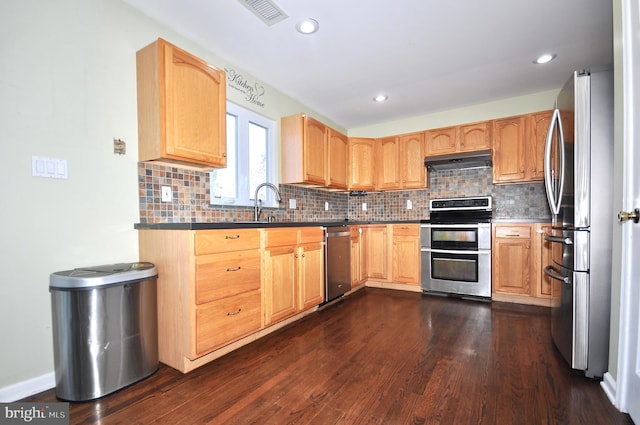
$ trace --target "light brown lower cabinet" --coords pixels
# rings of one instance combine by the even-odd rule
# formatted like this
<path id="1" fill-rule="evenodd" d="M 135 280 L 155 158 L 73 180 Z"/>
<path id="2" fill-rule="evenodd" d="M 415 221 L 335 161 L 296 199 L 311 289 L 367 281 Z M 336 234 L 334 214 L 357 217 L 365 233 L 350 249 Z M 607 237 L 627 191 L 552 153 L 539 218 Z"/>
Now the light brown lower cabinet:
<path id="1" fill-rule="evenodd" d="M 324 298 L 324 257 L 323 232 L 321 227 L 299 228 L 188 230 L 139 230 L 139 257 L 155 264 L 158 269 L 158 331 L 159 361 L 185 373 L 276 329 L 297 318 L 322 302 Z"/>
<path id="2" fill-rule="evenodd" d="M 278 322 L 321 303 L 324 298 L 324 248 L 323 243 L 324 233 L 321 227 L 287 228 L 265 228 L 264 257 L 265 321 L 266 325 Z"/>
<path id="3" fill-rule="evenodd" d="M 543 231 L 549 226 L 541 223 L 493 223 L 492 253 L 492 300 L 497 301 L 512 302 L 517 303 L 550 306 L 551 290 L 550 282 L 543 272 L 543 267 L 549 263 L 550 248 L 544 239 Z"/>
<path id="4" fill-rule="evenodd" d="M 389 234 L 387 225 L 371 225 L 365 227 L 366 236 L 367 276 L 369 279 L 388 280 L 389 258 Z"/>
<path id="5" fill-rule="evenodd" d="M 420 281 L 420 228 L 418 224 L 396 224 L 391 225 L 392 239 L 392 281 L 398 283 L 402 283 L 414 285 L 419 285 Z"/>
<path id="6" fill-rule="evenodd" d="M 361 243 L 361 248 L 365 250 L 367 278 L 366 285 L 370 286 L 415 291 L 420 291 L 420 226 L 416 223 L 402 224 L 368 225 L 363 227 L 363 234 L 366 242 Z"/>

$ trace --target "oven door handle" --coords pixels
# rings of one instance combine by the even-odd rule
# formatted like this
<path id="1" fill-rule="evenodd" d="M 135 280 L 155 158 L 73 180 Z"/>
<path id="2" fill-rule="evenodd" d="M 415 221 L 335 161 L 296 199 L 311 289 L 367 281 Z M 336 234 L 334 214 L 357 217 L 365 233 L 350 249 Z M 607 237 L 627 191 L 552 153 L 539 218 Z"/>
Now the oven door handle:
<path id="1" fill-rule="evenodd" d="M 439 249 L 425 248 L 421 248 L 421 252 L 428 252 L 448 254 L 457 254 L 486 255 L 490 255 L 492 250 L 478 250 L 474 251 L 466 250 L 447 250 Z"/>

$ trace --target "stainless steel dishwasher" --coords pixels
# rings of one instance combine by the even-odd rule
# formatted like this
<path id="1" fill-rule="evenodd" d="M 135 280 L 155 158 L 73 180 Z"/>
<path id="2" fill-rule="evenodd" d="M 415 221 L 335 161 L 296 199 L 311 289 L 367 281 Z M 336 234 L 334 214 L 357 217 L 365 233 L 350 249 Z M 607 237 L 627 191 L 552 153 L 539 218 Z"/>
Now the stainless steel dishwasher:
<path id="1" fill-rule="evenodd" d="M 326 227 L 326 238 L 325 261 L 326 272 L 325 291 L 325 302 L 328 302 L 341 296 L 351 289 L 351 254 L 350 231 L 349 227 L 345 225 L 343 226 Z"/>

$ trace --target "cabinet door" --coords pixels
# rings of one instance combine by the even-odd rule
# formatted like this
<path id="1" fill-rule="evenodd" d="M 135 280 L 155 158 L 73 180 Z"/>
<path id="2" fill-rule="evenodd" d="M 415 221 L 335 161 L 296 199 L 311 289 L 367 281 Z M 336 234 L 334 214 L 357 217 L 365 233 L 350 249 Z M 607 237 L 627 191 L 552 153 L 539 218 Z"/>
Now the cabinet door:
<path id="1" fill-rule="evenodd" d="M 528 147 L 527 157 L 528 171 L 528 179 L 532 181 L 544 181 L 544 153 L 547 133 L 552 114 L 550 111 L 529 115 L 529 130 L 527 135 Z"/>
<path id="2" fill-rule="evenodd" d="M 351 281 L 352 289 L 360 284 L 360 268 L 361 264 L 360 255 L 361 251 L 360 246 L 360 237 L 359 228 L 355 226 L 350 226 L 351 240 Z"/>
<path id="3" fill-rule="evenodd" d="M 226 166 L 226 85 L 224 72 L 210 65 L 194 56 L 162 39 L 157 40 L 136 53 L 137 84 L 138 142 L 138 160 L 167 162 L 206 168 Z"/>
<path id="4" fill-rule="evenodd" d="M 491 141 L 491 122 L 479 122 L 481 123 L 468 124 L 459 126 L 459 146 L 458 151 L 463 152 L 482 151 L 491 149 L 492 146 Z"/>
<path id="5" fill-rule="evenodd" d="M 354 190 L 371 190 L 375 189 L 375 175 L 374 171 L 375 149 L 375 139 L 361 138 L 350 138 L 349 141 L 349 189 Z"/>
<path id="6" fill-rule="evenodd" d="M 338 188 L 347 189 L 347 162 L 349 145 L 348 147 L 348 138 L 344 135 L 328 127 L 328 186 Z"/>
<path id="7" fill-rule="evenodd" d="M 377 160 L 377 180 L 376 178 L 377 189 L 400 189 L 399 152 L 398 137 L 390 137 L 388 138 L 378 139 L 376 156 Z"/>
<path id="8" fill-rule="evenodd" d="M 296 313 L 296 282 L 295 247 L 274 247 L 265 252 L 266 258 L 265 313 L 265 324 L 270 324 L 286 318 Z"/>
<path id="9" fill-rule="evenodd" d="M 360 254 L 359 259 L 360 263 L 359 268 L 359 282 L 362 283 L 366 282 L 368 275 L 368 261 L 367 257 L 368 247 L 367 245 L 368 237 L 367 233 L 364 228 L 359 228 L 360 238 Z"/>
<path id="10" fill-rule="evenodd" d="M 426 132 L 426 156 L 431 156 L 456 153 L 457 147 L 457 127 L 448 127 L 444 128 L 430 130 Z"/>
<path id="11" fill-rule="evenodd" d="M 526 120 L 524 116 L 517 116 L 493 121 L 493 183 L 524 181 L 525 177 L 525 128 Z"/>
<path id="12" fill-rule="evenodd" d="M 399 137 L 400 157 L 399 163 L 402 177 L 401 188 L 426 188 L 426 168 L 424 165 L 424 133 L 421 132 Z"/>
<path id="13" fill-rule="evenodd" d="M 327 181 L 326 175 L 328 170 L 326 169 L 327 163 L 327 127 L 320 122 L 310 117 L 305 116 L 303 155 L 303 165 L 304 181 L 310 183 L 316 183 L 322 185 L 326 185 Z"/>
<path id="14" fill-rule="evenodd" d="M 531 229 L 529 225 L 511 226 L 495 225 L 493 230 L 494 234 L 492 255 L 493 259 L 493 277 L 494 291 L 508 294 L 531 295 L 531 260 L 532 256 L 531 237 Z"/>
<path id="15" fill-rule="evenodd" d="M 534 236 L 536 239 L 534 258 L 534 270 L 536 278 L 535 281 L 534 295 L 539 298 L 551 298 L 552 296 L 553 280 L 544 273 L 544 268 L 548 265 L 552 263 L 551 248 L 551 243 L 544 239 L 545 234 L 550 236 L 551 232 L 551 225 L 538 223 L 534 225 Z"/>
<path id="16" fill-rule="evenodd" d="M 324 301 L 324 252 L 322 243 L 301 245 L 298 249 L 297 257 L 298 271 L 299 301 L 299 310 L 301 311 L 318 305 Z"/>
<path id="17" fill-rule="evenodd" d="M 182 50 L 164 42 L 164 76 L 165 104 L 164 119 L 166 126 L 166 156 L 196 161 L 222 167 L 226 166 L 226 85 L 224 73 Z"/>
<path id="18" fill-rule="evenodd" d="M 367 227 L 367 264 L 368 270 L 367 274 L 369 278 L 387 280 L 388 276 L 389 248 L 387 226 L 382 226 L 380 227 Z"/>
<path id="19" fill-rule="evenodd" d="M 420 241 L 418 233 L 419 229 L 410 229 L 409 226 L 393 226 L 392 248 L 393 254 L 392 273 L 392 278 L 393 282 L 415 284 L 419 284 L 420 280 Z"/>

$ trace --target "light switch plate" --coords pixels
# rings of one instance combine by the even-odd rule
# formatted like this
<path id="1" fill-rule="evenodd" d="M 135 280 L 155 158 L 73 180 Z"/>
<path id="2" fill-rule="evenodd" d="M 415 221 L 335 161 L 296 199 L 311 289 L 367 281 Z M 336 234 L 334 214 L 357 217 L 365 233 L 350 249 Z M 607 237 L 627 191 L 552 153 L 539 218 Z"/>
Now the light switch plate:
<path id="1" fill-rule="evenodd" d="M 362 211 L 367 211 L 367 204 L 368 203 L 364 202 L 362 204 Z"/>
<path id="2" fill-rule="evenodd" d="M 50 158 L 46 157 L 32 156 L 32 176 L 59 179 L 68 179 L 68 163 L 66 159 Z"/>
<path id="3" fill-rule="evenodd" d="M 406 209 L 408 210 L 412 210 L 412 201 L 408 199 L 406 202 Z"/>
<path id="4" fill-rule="evenodd" d="M 289 209 L 296 209 L 297 204 L 296 199 L 289 199 Z"/>
<path id="5" fill-rule="evenodd" d="M 325 211 L 328 211 L 329 209 L 329 202 L 325 202 L 325 208 L 324 206 Z"/>

